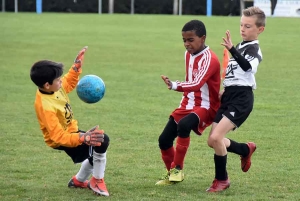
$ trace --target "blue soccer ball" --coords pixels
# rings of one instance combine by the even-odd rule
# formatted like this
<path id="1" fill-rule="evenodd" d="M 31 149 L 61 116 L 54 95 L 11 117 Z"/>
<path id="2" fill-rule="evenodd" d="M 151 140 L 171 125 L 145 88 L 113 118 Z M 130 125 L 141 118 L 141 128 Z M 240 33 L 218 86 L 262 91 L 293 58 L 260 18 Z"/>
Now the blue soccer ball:
<path id="1" fill-rule="evenodd" d="M 99 101 L 104 97 L 105 91 L 105 84 L 101 78 L 95 75 L 86 75 L 80 79 L 77 85 L 76 89 L 78 97 L 83 101 L 87 103 L 95 103 Z"/>

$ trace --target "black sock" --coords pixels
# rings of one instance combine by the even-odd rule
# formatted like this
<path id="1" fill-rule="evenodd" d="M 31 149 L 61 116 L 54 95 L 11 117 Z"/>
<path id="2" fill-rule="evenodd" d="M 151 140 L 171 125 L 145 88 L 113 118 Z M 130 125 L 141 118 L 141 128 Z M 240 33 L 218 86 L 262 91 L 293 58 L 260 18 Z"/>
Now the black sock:
<path id="1" fill-rule="evenodd" d="M 227 147 L 227 151 L 230 152 L 243 156 L 247 156 L 248 155 L 250 150 L 249 149 L 248 145 L 244 143 L 239 143 L 234 141 L 230 139 L 229 138 L 230 142 L 230 145 L 231 146 Z"/>
<path id="2" fill-rule="evenodd" d="M 227 155 L 223 156 L 219 156 L 215 154 L 214 156 L 215 168 L 215 177 L 218 181 L 219 180 L 223 181 L 228 179 L 227 171 L 226 171 Z"/>

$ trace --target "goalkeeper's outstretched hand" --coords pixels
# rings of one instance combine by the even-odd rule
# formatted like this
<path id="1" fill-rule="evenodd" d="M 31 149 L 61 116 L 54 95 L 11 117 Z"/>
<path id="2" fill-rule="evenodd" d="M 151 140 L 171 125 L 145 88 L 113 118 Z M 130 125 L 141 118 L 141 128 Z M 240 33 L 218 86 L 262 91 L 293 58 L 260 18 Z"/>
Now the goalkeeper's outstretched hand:
<path id="1" fill-rule="evenodd" d="M 104 140 L 104 130 L 99 130 L 99 126 L 97 125 L 85 133 L 80 133 L 80 139 L 79 139 L 81 143 L 84 143 L 90 146 L 101 146 L 101 144 Z"/>
<path id="2" fill-rule="evenodd" d="M 84 58 L 84 54 L 86 51 L 88 47 L 89 46 L 85 46 L 78 54 L 74 61 L 74 64 L 72 66 L 73 70 L 77 72 L 79 72 L 81 69 L 83 62 Z"/>

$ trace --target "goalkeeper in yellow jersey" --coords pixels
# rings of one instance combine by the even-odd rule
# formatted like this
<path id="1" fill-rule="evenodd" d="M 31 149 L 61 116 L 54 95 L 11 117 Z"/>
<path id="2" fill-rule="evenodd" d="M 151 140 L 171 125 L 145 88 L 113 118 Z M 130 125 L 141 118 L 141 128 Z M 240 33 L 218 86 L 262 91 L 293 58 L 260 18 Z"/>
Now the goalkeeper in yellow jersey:
<path id="1" fill-rule="evenodd" d="M 87 47 L 84 47 L 79 53 L 76 58 L 68 73 L 63 76 L 63 64 L 47 60 L 42 60 L 33 64 L 30 71 L 30 75 L 31 79 L 38 88 L 36 93 L 36 97 L 34 106 L 41 130 L 43 134 L 45 143 L 53 149 L 65 151 L 68 156 L 72 159 L 74 163 L 82 163 L 79 172 L 70 179 L 68 187 L 90 188 L 97 195 L 109 196 L 104 180 L 104 175 L 106 164 L 106 152 L 109 145 L 109 137 L 97 125 L 86 132 L 79 130 L 77 122 L 73 117 L 73 113 L 70 105 L 70 101 L 67 94 L 71 92 L 76 86 L 79 80 L 79 76 L 82 71 L 82 64 Z M 90 180 L 87 179 L 93 174 Z"/>

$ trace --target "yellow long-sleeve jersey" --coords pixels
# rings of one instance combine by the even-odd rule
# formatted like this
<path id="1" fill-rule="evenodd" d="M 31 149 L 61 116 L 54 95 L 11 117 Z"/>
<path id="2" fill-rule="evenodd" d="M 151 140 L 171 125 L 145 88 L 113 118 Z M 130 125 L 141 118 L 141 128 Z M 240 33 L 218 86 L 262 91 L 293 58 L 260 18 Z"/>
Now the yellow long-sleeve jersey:
<path id="1" fill-rule="evenodd" d="M 44 140 L 47 145 L 53 148 L 60 146 L 71 147 L 75 147 L 81 144 L 79 137 L 77 121 L 73 117 L 73 113 L 70 104 L 69 98 L 67 94 L 73 90 L 76 86 L 79 80 L 79 76 L 82 71 L 76 72 L 71 68 L 68 73 L 63 76 L 62 81 L 62 87 L 58 91 L 51 94 L 44 94 L 37 90 L 36 94 L 35 105 L 34 103 L 36 113 L 42 132 L 44 136 Z"/>

